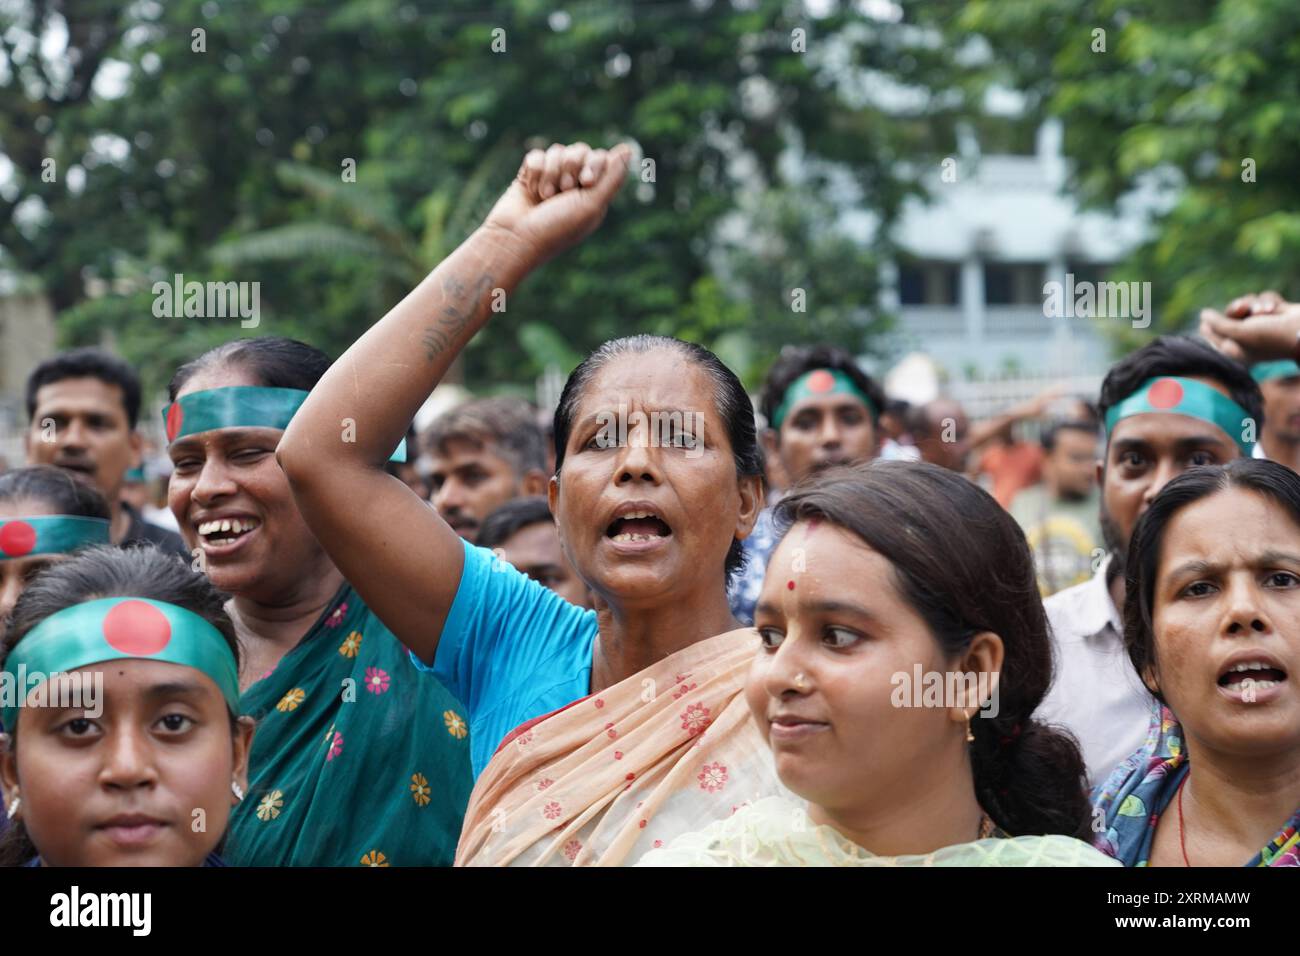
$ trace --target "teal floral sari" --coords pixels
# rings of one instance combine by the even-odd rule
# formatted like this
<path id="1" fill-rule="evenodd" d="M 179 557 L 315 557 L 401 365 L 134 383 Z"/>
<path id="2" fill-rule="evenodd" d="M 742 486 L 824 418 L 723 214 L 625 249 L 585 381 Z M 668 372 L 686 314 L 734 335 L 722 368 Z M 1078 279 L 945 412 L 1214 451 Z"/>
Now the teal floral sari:
<path id="1" fill-rule="evenodd" d="M 231 866 L 354 866 L 451 865 L 472 784 L 468 730 L 462 706 L 436 679 L 411 665 L 406 650 L 346 584 L 301 642 L 241 695 L 242 712 L 258 721 L 250 759 L 249 790 L 232 815 L 223 856 Z"/>

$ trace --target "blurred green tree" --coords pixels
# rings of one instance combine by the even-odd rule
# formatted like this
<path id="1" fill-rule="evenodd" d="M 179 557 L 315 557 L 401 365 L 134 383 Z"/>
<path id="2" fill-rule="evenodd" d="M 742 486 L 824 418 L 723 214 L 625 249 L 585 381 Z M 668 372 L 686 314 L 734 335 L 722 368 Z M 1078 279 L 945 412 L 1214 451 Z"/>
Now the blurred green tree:
<path id="1" fill-rule="evenodd" d="M 649 329 L 723 347 L 752 383 L 781 344 L 831 338 L 855 351 L 869 350 L 876 332 L 877 261 L 886 248 L 887 227 L 910 188 L 899 166 L 925 145 L 916 125 L 899 124 L 843 77 L 897 72 L 911 83 L 942 57 L 911 42 L 897 24 L 878 23 L 846 7 L 815 17 L 785 0 L 619 0 L 558 5 L 529 0 L 411 0 L 407 2 L 280 0 L 145 0 L 109 17 L 108 4 L 60 3 L 66 21 L 96 23 L 115 80 L 67 109 L 24 107 L 48 129 L 31 154 L 57 146 L 85 169 L 79 187 L 60 181 L 32 241 L 20 241 L 11 215 L 0 236 L 11 266 L 56 287 L 62 337 L 69 343 L 101 339 L 107 330 L 156 385 L 182 360 L 216 341 L 242 334 L 294 334 L 336 354 L 397 301 L 413 280 L 466 235 L 510 178 L 526 149 L 556 141 L 635 141 L 644 160 L 600 233 L 529 280 L 464 357 L 469 382 L 527 382 L 559 356 L 570 359 L 609 337 Z M 244 331 L 233 320 L 156 318 L 148 288 L 179 273 L 190 279 L 260 281 L 263 323 Z M 847 239 L 833 227 L 838 205 L 817 177 L 798 179 L 805 200 L 791 199 L 790 157 L 806 166 L 824 163 L 844 171 L 886 229 L 870 244 Z M 736 211 L 742 191 L 764 196 L 752 229 L 772 237 L 781 257 L 717 239 L 717 225 Z M 38 37 L 60 12 L 28 0 L 31 16 L 14 28 Z M 790 308 L 795 285 L 808 292 L 806 313 Z M 44 190 L 25 176 L 13 200 Z"/>
<path id="2" fill-rule="evenodd" d="M 1063 118 L 1066 152 L 1074 167 L 1070 187 L 1087 205 L 1104 208 L 1145 195 L 1154 210 L 1150 237 L 1107 278 L 1151 282 L 1158 318 L 1147 331 L 1106 322 L 1119 351 L 1162 331 L 1194 329 L 1199 311 L 1245 292 L 1273 287 L 1293 297 L 1300 293 L 1300 182 L 1295 165 L 1300 145 L 1300 6 L 1285 0 L 1152 0 L 1136 3 L 1111 0 L 942 0 L 919 6 L 924 21 L 944 29 L 952 48 L 971 53 L 958 84 L 971 102 L 992 83 L 1025 91 L 1032 114 Z"/>

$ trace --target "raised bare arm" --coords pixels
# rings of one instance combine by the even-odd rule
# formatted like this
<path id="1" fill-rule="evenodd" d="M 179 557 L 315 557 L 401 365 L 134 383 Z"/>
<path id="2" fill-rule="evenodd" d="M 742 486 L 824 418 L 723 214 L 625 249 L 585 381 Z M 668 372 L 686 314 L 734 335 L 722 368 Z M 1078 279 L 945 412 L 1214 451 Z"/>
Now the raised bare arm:
<path id="1" fill-rule="evenodd" d="M 525 157 L 517 176 L 482 225 L 382 319 L 353 344 L 318 383 L 285 432 L 276 453 L 305 520 L 350 583 L 391 630 L 424 661 L 431 662 L 461 578 L 464 552 L 457 534 L 404 483 L 385 473 L 385 463 L 412 419 L 459 352 L 488 319 L 494 295 L 510 295 L 519 282 L 549 258 L 586 237 L 597 227 L 625 178 L 630 149 L 621 145 L 609 151 L 556 144 L 546 151 L 534 150 Z"/>

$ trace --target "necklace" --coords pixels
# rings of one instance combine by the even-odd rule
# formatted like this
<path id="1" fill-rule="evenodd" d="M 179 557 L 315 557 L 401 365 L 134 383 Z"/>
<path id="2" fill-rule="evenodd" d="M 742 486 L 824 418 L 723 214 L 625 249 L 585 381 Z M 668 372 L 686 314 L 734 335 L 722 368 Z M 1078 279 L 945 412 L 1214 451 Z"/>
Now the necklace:
<path id="1" fill-rule="evenodd" d="M 1180 784 L 1177 793 L 1177 802 L 1180 846 L 1185 865 L 1190 869 L 1191 865 L 1187 853 L 1185 839 L 1182 799 L 1183 790 L 1190 776 L 1190 771 Z"/>

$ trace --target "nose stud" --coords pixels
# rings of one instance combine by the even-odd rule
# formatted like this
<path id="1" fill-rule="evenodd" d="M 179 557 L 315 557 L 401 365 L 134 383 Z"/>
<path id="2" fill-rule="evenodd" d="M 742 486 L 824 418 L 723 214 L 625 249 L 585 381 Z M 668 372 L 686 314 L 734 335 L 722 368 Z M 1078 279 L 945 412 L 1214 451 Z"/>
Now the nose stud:
<path id="1" fill-rule="evenodd" d="M 794 685 L 797 690 L 802 691 L 806 690 L 806 680 L 804 674 L 800 673 L 795 676 Z"/>

